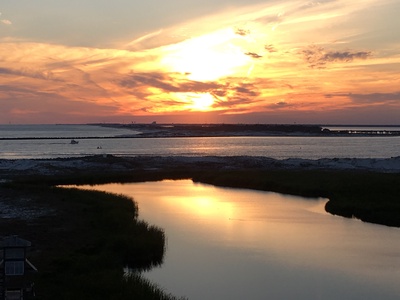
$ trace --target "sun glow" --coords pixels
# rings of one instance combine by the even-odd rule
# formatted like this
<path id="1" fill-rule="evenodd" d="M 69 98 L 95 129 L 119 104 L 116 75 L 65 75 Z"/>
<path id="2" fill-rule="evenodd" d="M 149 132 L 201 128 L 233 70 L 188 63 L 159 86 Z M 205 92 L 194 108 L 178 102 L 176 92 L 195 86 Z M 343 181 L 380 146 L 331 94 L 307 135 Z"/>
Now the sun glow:
<path id="1" fill-rule="evenodd" d="M 174 72 L 178 72 L 182 74 L 187 74 L 188 79 L 199 81 L 209 81 L 214 80 L 234 74 L 237 74 L 241 67 L 246 67 L 250 62 L 249 57 L 244 54 L 244 50 L 234 41 L 242 39 L 231 29 L 225 29 L 210 34 L 195 38 L 190 39 L 178 44 L 171 46 L 166 49 L 167 53 L 161 62 Z"/>
<path id="2" fill-rule="evenodd" d="M 185 210 L 195 215 L 203 217 L 207 217 L 225 221 L 235 217 L 238 213 L 235 207 L 232 203 L 222 201 L 218 198 L 207 195 L 198 195 L 200 196 L 184 197 L 169 197 L 165 198 L 168 202 L 173 203 L 182 210 Z"/>
<path id="3" fill-rule="evenodd" d="M 180 103 L 186 103 L 180 107 L 185 110 L 198 111 L 209 111 L 213 109 L 213 105 L 215 102 L 215 98 L 209 93 L 198 93 L 188 92 L 186 93 L 175 93 L 174 96 L 178 98 Z"/>
<path id="4" fill-rule="evenodd" d="M 192 104 L 192 108 L 195 110 L 198 110 L 205 111 L 210 109 L 214 103 L 214 98 L 211 94 L 207 93 L 203 94 L 197 94 L 191 97 Z"/>

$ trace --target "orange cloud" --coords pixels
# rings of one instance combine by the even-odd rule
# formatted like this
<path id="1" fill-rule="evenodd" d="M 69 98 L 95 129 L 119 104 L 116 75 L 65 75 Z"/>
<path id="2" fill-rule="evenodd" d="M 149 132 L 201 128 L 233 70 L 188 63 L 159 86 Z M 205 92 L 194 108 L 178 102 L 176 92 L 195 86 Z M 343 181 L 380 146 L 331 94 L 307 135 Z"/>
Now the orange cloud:
<path id="1" fill-rule="evenodd" d="M 45 116 L 80 118 L 103 119 L 109 116 L 118 118 L 172 114 L 190 114 L 197 111 L 214 113 L 218 116 L 267 114 L 276 113 L 292 116 L 297 113 L 325 113 L 330 110 L 332 114 L 351 109 L 367 109 L 374 105 L 387 105 L 391 112 L 400 110 L 398 68 L 400 64 L 400 53 L 392 47 L 397 41 L 380 41 L 390 46 L 382 50 L 357 43 L 361 37 L 368 38 L 370 31 L 366 29 L 359 12 L 378 2 L 370 0 L 357 5 L 341 0 L 337 1 L 322 1 L 305 5 L 303 1 L 291 1 L 246 8 L 240 12 L 234 10 L 199 20 L 156 31 L 111 49 L 72 47 L 51 44 L 14 41 L 9 38 L 0 40 L 0 100 L 2 120 L 31 115 L 32 119 L 39 120 Z M 344 20 L 350 20 L 352 26 L 342 25 Z"/>

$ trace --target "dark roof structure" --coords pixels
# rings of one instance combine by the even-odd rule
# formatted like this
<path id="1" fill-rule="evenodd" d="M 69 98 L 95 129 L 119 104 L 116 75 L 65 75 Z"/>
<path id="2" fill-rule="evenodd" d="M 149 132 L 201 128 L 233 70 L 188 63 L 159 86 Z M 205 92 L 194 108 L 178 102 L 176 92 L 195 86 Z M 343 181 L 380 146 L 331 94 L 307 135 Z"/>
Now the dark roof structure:
<path id="1" fill-rule="evenodd" d="M 12 235 L 10 236 L 4 237 L 2 241 L 0 241 L 0 248 L 19 247 L 29 247 L 31 246 L 31 242 L 18 237 L 17 235 Z"/>

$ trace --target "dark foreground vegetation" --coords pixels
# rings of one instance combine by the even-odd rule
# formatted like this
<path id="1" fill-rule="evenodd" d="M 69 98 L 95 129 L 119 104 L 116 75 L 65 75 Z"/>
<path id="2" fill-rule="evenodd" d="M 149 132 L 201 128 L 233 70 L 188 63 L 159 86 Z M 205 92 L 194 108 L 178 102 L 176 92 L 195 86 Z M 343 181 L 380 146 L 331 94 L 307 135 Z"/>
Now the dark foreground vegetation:
<path id="1" fill-rule="evenodd" d="M 165 238 L 163 230 L 137 220 L 138 209 L 130 198 L 98 192 L 58 188 L 59 184 L 96 184 L 116 182 L 130 182 L 153 181 L 167 179 L 192 179 L 196 181 L 226 187 L 255 189 L 311 197 L 325 197 L 330 199 L 325 208 L 330 213 L 349 218 L 354 217 L 364 221 L 383 225 L 400 227 L 400 173 L 392 173 L 340 170 L 297 170 L 248 168 L 244 167 L 229 169 L 213 165 L 172 165 L 168 164 L 163 166 L 139 168 L 129 171 L 104 170 L 104 172 L 93 172 L 89 170 L 76 171 L 55 176 L 35 175 L 11 177 L 13 181 L 0 188 L 1 195 L 9 195 L 9 201 L 26 198 L 31 199 L 29 205 L 39 210 L 48 210 L 47 215 L 29 220 L 8 220 L 0 219 L 0 235 L 17 234 L 33 243 L 32 260 L 40 271 L 36 276 L 36 288 L 39 299 L 175 299 L 144 279 L 139 275 L 124 276 L 123 267 L 128 265 L 132 268 L 145 269 L 162 263 L 165 246 Z"/>
<path id="2" fill-rule="evenodd" d="M 124 266 L 138 271 L 145 270 L 162 263 L 165 249 L 165 236 L 162 229 L 155 227 L 137 219 L 138 209 L 132 199 L 124 196 L 92 191 L 59 188 L 40 184 L 8 184 L 0 188 L 3 201 L 19 201 L 16 199 L 29 199 L 27 205 L 43 214 L 39 217 L 29 217 L 24 219 L 0 219 L 0 235 L 16 234 L 32 242 L 33 247 L 30 252 L 30 259 L 40 271 L 33 276 L 37 299 L 166 299 L 176 299 L 145 279 L 137 272 L 128 275 L 124 273 Z"/>

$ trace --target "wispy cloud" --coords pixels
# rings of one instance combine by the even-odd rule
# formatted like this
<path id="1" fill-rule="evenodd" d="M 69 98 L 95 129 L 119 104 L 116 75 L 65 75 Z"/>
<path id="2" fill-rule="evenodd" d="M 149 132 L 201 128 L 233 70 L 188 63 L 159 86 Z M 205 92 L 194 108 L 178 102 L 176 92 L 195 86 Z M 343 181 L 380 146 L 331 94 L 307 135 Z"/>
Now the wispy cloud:
<path id="1" fill-rule="evenodd" d="M 214 82 L 205 82 L 188 80 L 183 76 L 181 74 L 173 73 L 150 72 L 146 73 L 142 72 L 132 72 L 117 82 L 122 86 L 129 89 L 134 89 L 143 87 L 150 88 L 156 88 L 163 92 L 208 92 L 223 87 L 219 84 Z"/>
<path id="2" fill-rule="evenodd" d="M 262 58 L 263 56 L 258 54 L 254 52 L 246 52 L 245 55 L 249 56 L 256 59 Z"/>
<path id="3" fill-rule="evenodd" d="M 7 19 L 1 18 L 2 13 L 0 11 L 0 24 L 8 25 L 12 25 L 12 22 L 11 21 Z"/>
<path id="4" fill-rule="evenodd" d="M 250 34 L 250 30 L 245 29 L 241 28 L 237 28 L 235 31 L 235 35 L 236 34 L 240 36 L 246 36 Z"/>
<path id="5" fill-rule="evenodd" d="M 233 88 L 238 94 L 245 95 L 248 97 L 254 97 L 259 96 L 260 93 L 256 90 L 258 90 L 256 86 L 253 84 L 246 83 L 242 83 L 237 86 Z"/>
<path id="6" fill-rule="evenodd" d="M 3 68 L 0 67 L 0 74 L 11 75 L 22 76 L 39 79 L 48 80 L 54 80 L 56 81 L 60 79 L 55 78 L 54 74 L 50 71 L 39 71 L 31 70 L 27 68 L 23 69 Z"/>
<path id="7" fill-rule="evenodd" d="M 325 97 L 327 98 L 344 97 L 349 98 L 352 102 L 360 104 L 385 103 L 389 104 L 390 103 L 396 104 L 400 105 L 400 91 L 396 91 L 398 92 L 384 93 L 367 93 L 363 94 L 359 93 L 340 93 L 326 94 Z"/>
<path id="8" fill-rule="evenodd" d="M 273 44 L 267 44 L 269 45 L 265 45 L 264 48 L 267 52 L 272 53 L 277 52 L 277 50 Z"/>
<path id="9" fill-rule="evenodd" d="M 350 99 L 351 99 L 356 102 L 367 102 L 371 103 L 394 102 L 398 104 L 400 104 L 400 92 L 396 92 L 392 93 L 380 93 L 360 94 L 351 94 L 349 95 Z"/>
<path id="10" fill-rule="evenodd" d="M 372 51 L 355 51 L 351 50 L 341 51 L 325 50 L 323 47 L 315 45 L 310 45 L 300 51 L 300 53 L 311 68 L 325 68 L 328 63 L 339 62 L 343 62 L 347 63 L 352 61 L 356 59 L 366 59 L 372 56 Z"/>

